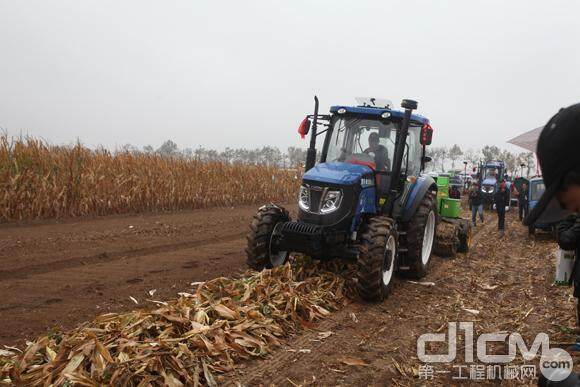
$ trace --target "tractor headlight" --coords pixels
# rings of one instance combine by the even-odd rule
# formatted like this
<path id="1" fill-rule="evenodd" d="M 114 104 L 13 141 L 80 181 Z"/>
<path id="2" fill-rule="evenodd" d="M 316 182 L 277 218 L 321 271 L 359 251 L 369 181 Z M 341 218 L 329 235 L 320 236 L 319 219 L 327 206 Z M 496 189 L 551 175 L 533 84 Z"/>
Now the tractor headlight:
<path id="1" fill-rule="evenodd" d="M 323 199 L 322 205 L 320 209 L 320 214 L 325 214 L 330 213 L 338 209 L 340 205 L 342 197 L 342 192 L 337 190 L 331 190 L 326 193 Z"/>
<path id="2" fill-rule="evenodd" d="M 485 185 L 482 187 L 482 191 L 485 193 L 493 193 L 494 189 L 494 186 Z"/>
<path id="3" fill-rule="evenodd" d="M 299 195 L 299 199 L 298 203 L 300 208 L 305 211 L 309 211 L 310 209 L 310 194 L 309 189 L 305 186 L 301 186 L 300 188 Z"/>

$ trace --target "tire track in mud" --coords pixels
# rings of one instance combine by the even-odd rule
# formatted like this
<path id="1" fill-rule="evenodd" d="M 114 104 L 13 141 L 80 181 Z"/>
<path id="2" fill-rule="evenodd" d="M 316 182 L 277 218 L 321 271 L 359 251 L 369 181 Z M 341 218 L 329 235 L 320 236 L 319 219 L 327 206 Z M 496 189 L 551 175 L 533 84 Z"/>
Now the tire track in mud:
<path id="1" fill-rule="evenodd" d="M 48 263 L 31 265 L 20 268 L 8 270 L 0 270 L 0 282 L 10 279 L 23 279 L 33 275 L 49 273 L 66 269 L 103 263 L 107 263 L 121 259 L 132 258 L 193 248 L 228 242 L 243 238 L 248 232 L 244 230 L 245 231 L 232 234 L 222 235 L 200 240 L 183 242 L 121 251 L 117 251 L 112 253 L 106 252 L 88 256 L 75 257 Z"/>
<path id="2" fill-rule="evenodd" d="M 397 295 L 404 292 L 408 295 L 421 292 L 422 287 L 400 278 L 394 283 L 395 287 L 389 298 L 381 303 L 367 303 L 361 300 L 355 300 L 318 323 L 315 329 L 306 330 L 289 337 L 283 345 L 274 351 L 265 359 L 255 359 L 234 370 L 227 384 L 233 386 L 263 385 L 266 380 L 268 385 L 303 385 L 325 383 L 326 381 L 293 378 L 292 371 L 288 372 L 291 367 L 300 363 L 320 363 L 319 371 L 330 369 L 337 373 L 333 384 L 343 384 L 339 377 L 348 375 L 348 371 L 340 370 L 343 366 L 336 359 L 349 356 L 348 339 L 366 328 L 369 330 L 358 343 L 359 348 L 366 346 L 365 340 L 379 341 L 383 338 L 388 340 L 381 346 L 386 354 L 393 347 L 405 345 L 405 341 L 414 337 L 409 332 L 414 328 L 410 326 L 404 327 L 398 326 L 399 334 L 394 334 L 390 328 L 397 330 L 396 323 L 391 320 L 392 305 L 398 305 Z M 479 240 L 494 222 L 488 221 L 474 230 L 469 251 L 465 258 L 468 259 L 476 253 Z M 433 267 L 426 280 L 431 281 L 441 281 L 444 277 L 445 269 L 441 263 L 449 262 L 453 264 L 454 258 L 438 258 L 435 267 Z M 349 379 L 347 384 L 370 384 L 363 376 L 361 379 Z M 321 340 L 319 336 L 320 332 L 333 332 L 330 336 Z M 384 353 L 371 353 L 369 360 Z M 439 291 L 435 290 L 432 297 L 437 297 Z M 369 361 L 369 366 L 373 367 L 375 362 Z"/>

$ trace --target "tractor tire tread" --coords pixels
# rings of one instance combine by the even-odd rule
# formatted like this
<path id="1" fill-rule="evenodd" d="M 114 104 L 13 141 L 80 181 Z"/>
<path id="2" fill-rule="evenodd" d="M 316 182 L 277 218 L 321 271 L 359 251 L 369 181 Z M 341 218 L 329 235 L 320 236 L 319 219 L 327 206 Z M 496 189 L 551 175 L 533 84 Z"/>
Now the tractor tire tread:
<path id="1" fill-rule="evenodd" d="M 266 268 L 272 268 L 269 257 L 269 241 L 273 230 L 276 224 L 280 222 L 290 221 L 289 214 L 287 210 L 281 207 L 273 205 L 267 205 L 260 208 L 250 224 L 250 231 L 246 238 L 247 242 L 247 246 L 245 250 L 247 258 L 247 265 L 252 269 L 260 271 Z"/>
<path id="2" fill-rule="evenodd" d="M 362 298 L 368 301 L 380 301 L 387 297 L 391 290 L 392 286 L 392 279 L 389 286 L 384 286 L 382 281 L 382 272 L 385 248 L 388 238 L 394 231 L 394 221 L 387 217 L 379 216 L 370 219 L 368 224 L 365 230 L 361 236 L 361 243 L 359 251 L 357 275 L 357 287 Z"/>
<path id="3" fill-rule="evenodd" d="M 422 261 L 422 253 L 424 234 L 425 229 L 429 213 L 433 211 L 435 215 L 435 231 L 437 230 L 438 216 L 435 193 L 429 191 L 422 200 L 416 213 L 408 223 L 407 236 L 407 261 L 409 266 L 409 270 L 401 273 L 407 277 L 417 279 L 424 277 L 427 273 L 430 259 L 425 266 Z"/>

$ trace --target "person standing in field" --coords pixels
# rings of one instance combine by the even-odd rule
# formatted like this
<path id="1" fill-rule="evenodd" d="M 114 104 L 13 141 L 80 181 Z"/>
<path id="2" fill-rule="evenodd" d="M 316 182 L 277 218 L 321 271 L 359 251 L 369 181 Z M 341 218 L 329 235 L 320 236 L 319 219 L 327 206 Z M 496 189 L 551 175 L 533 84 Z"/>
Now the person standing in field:
<path id="1" fill-rule="evenodd" d="M 580 104 L 576 104 L 561 110 L 551 118 L 543 129 L 538 140 L 537 149 L 537 155 L 546 188 L 539 201 L 524 220 L 524 225 L 529 226 L 536 224 L 553 224 L 558 222 L 558 243 L 564 250 L 575 250 L 576 254 L 574 264 L 570 278 L 570 283 L 574 288 L 574 296 L 578 299 L 580 295 L 580 270 L 579 266 L 580 240 L 580 224 L 578 216 L 580 212 L 580 153 L 578 149 L 580 142 Z M 542 386 L 580 386 L 580 380 L 576 373 L 572 372 L 566 379 L 560 382 L 554 382 L 541 375 L 538 384 Z M 575 313 L 578 315 L 578 301 Z"/>
<path id="2" fill-rule="evenodd" d="M 472 214 L 472 220 L 473 226 L 476 226 L 476 221 L 477 215 L 478 213 L 482 225 L 484 222 L 483 200 L 479 185 L 476 181 L 470 188 L 469 193 L 469 203 L 471 208 Z"/>
<path id="3" fill-rule="evenodd" d="M 496 207 L 498 218 L 498 229 L 500 237 L 503 237 L 505 230 L 505 218 L 506 206 L 508 205 L 509 197 L 505 182 L 501 182 L 499 190 L 494 194 L 493 200 Z"/>
<path id="4" fill-rule="evenodd" d="M 523 182 L 519 190 L 516 189 L 514 193 L 518 196 L 518 203 L 519 221 L 523 221 L 524 218 L 528 216 L 529 208 L 529 195 L 527 183 Z"/>

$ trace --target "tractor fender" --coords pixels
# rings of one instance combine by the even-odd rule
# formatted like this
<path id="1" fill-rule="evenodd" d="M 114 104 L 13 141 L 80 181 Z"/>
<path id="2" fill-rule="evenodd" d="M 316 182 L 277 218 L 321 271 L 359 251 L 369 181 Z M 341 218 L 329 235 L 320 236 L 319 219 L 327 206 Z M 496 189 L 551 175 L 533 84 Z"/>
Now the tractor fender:
<path id="1" fill-rule="evenodd" d="M 350 230 L 352 232 L 357 230 L 361 220 L 363 214 L 371 214 L 373 215 L 377 213 L 376 193 L 374 187 L 366 187 L 361 190 L 353 219 Z"/>
<path id="2" fill-rule="evenodd" d="M 426 175 L 420 176 L 417 180 L 411 187 L 404 206 L 402 214 L 402 221 L 407 222 L 411 219 L 418 209 L 420 204 L 426 195 L 430 192 L 437 192 L 437 185 L 434 179 L 431 176 Z"/>

